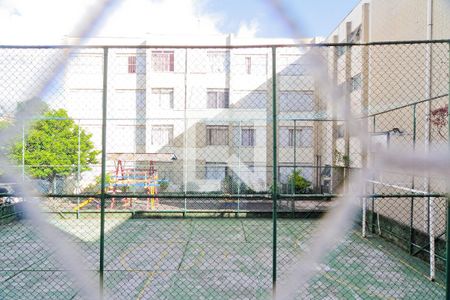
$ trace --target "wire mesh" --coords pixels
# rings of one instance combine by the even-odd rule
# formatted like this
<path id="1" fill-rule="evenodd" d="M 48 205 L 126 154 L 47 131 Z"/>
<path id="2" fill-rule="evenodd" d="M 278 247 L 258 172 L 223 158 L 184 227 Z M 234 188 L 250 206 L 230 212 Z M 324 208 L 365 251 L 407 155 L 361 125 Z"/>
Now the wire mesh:
<path id="1" fill-rule="evenodd" d="M 351 175 L 367 168 L 376 170 L 365 185 L 365 194 L 361 196 L 361 213 L 354 218 L 354 227 L 318 268 L 315 277 L 305 286 L 298 287 L 297 298 L 442 298 L 445 293 L 446 229 L 446 179 L 426 174 L 411 174 L 388 168 L 376 169 L 379 150 L 394 149 L 400 152 L 448 151 L 448 96 L 449 44 L 442 42 L 425 43 L 384 43 L 365 45 L 310 45 L 278 47 L 163 47 L 81 47 L 41 103 L 42 113 L 34 117 L 29 126 L 17 124 L 16 117 L 33 95 L 27 93 L 39 79 L 40 71 L 57 63 L 64 50 L 59 48 L 4 48 L 0 49 L 1 131 L 15 126 L 21 129 L 14 140 L 1 148 L 23 175 L 34 182 L 36 199 L 47 213 L 49 222 L 73 242 L 81 256 L 80 263 L 111 299 L 199 299 L 269 299 L 275 283 L 285 281 L 290 266 L 305 252 L 322 217 L 338 203 Z M 33 231 L 22 206 L 24 199 L 13 188 L 19 182 L 9 182 L 3 176 L 0 181 L 0 239 L 3 253 L 0 262 L 0 298 L 11 299 L 42 298 L 75 299 L 82 298 L 67 272 Z M 345 107 L 336 107 L 314 72 L 317 62 L 326 67 L 331 82 L 345 102 Z M 371 143 L 366 146 L 346 122 L 336 117 L 338 109 L 349 109 Z M 273 90 L 276 94 L 276 127 L 274 132 Z M 102 145 L 102 133 L 106 134 L 106 143 Z M 102 117 L 102 108 L 106 108 L 106 119 Z"/>

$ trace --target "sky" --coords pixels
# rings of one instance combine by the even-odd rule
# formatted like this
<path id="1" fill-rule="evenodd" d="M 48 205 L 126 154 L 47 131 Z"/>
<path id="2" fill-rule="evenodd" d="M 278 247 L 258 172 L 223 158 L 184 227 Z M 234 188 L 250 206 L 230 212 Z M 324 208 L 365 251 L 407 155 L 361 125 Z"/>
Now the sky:
<path id="1" fill-rule="evenodd" d="M 102 26 L 97 32 L 97 36 L 122 37 L 142 37 L 147 34 L 168 35 L 206 35 L 229 34 L 245 37 L 293 37 L 284 19 L 274 8 L 273 2 L 279 2 L 289 14 L 289 18 L 293 19 L 301 30 L 303 37 L 327 36 L 360 0 L 121 0 L 102 21 Z M 0 44 L 6 45 L 49 44 L 62 44 L 64 36 L 70 36 L 77 35 L 87 16 L 100 1 L 93 0 L 0 0 Z"/>

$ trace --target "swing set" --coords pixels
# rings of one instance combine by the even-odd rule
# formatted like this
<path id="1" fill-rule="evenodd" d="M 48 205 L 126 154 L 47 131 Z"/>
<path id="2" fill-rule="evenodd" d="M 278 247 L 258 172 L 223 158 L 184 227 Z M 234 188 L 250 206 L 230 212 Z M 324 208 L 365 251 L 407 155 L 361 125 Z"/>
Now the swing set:
<path id="1" fill-rule="evenodd" d="M 107 153 L 107 161 L 114 161 L 114 169 L 113 174 L 110 174 L 111 180 L 108 186 L 108 192 L 114 195 L 121 194 L 134 193 L 144 191 L 148 196 L 145 201 L 147 210 L 155 210 L 159 203 L 158 195 L 158 191 L 162 183 L 168 183 L 167 179 L 160 179 L 155 164 L 157 162 L 172 162 L 178 159 L 174 153 Z M 124 207 L 132 208 L 136 198 L 130 197 L 126 197 L 121 200 Z M 117 204 L 116 197 L 111 199 L 110 209 L 115 208 Z"/>

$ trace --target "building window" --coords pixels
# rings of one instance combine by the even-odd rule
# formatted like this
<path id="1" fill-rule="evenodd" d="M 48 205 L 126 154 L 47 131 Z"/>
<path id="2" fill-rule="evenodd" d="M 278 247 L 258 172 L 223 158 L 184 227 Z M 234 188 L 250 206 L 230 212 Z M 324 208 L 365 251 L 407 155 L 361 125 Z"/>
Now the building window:
<path id="1" fill-rule="evenodd" d="M 227 168 L 225 163 L 206 162 L 205 171 L 205 179 L 214 180 L 222 180 L 226 177 Z"/>
<path id="2" fill-rule="evenodd" d="M 128 73 L 136 73 L 136 56 L 128 56 Z"/>
<path id="3" fill-rule="evenodd" d="M 251 74 L 251 68 L 252 66 L 251 57 L 247 56 L 246 58 L 245 56 L 245 70 L 246 74 Z"/>
<path id="4" fill-rule="evenodd" d="M 207 92 L 207 108 L 228 108 L 229 106 L 229 94 L 228 90 L 220 89 L 221 90 L 213 89 L 208 89 Z"/>
<path id="5" fill-rule="evenodd" d="M 344 124 L 339 124 L 341 125 L 337 125 L 336 130 L 336 134 L 337 138 L 344 138 L 345 134 L 345 128 Z"/>
<path id="6" fill-rule="evenodd" d="M 362 85 L 362 78 L 361 73 L 359 73 L 351 78 L 350 89 L 351 87 L 351 92 L 357 90 L 361 89 Z"/>
<path id="7" fill-rule="evenodd" d="M 172 145 L 173 143 L 173 126 L 171 125 L 154 125 L 152 126 L 151 137 L 151 145 L 162 146 Z"/>
<path id="8" fill-rule="evenodd" d="M 342 56 L 346 51 L 346 46 L 336 46 L 336 52 L 338 57 Z"/>
<path id="9" fill-rule="evenodd" d="M 260 54 L 254 54 L 249 53 L 245 54 L 237 54 L 234 56 L 233 65 L 236 69 L 233 69 L 236 73 L 248 75 L 261 76 L 265 76 L 267 73 L 267 56 Z"/>
<path id="10" fill-rule="evenodd" d="M 228 145 L 228 126 L 208 126 L 206 127 L 207 141 L 207 145 Z"/>
<path id="11" fill-rule="evenodd" d="M 255 146 L 255 129 L 251 128 L 242 128 L 241 131 L 241 146 L 246 147 L 251 147 Z"/>
<path id="12" fill-rule="evenodd" d="M 303 127 L 301 128 L 296 128 L 295 131 L 295 136 L 294 133 L 294 128 L 289 129 L 289 135 L 288 146 L 291 147 L 312 147 L 313 131 L 312 127 Z"/>
<path id="13" fill-rule="evenodd" d="M 212 73 L 225 73 L 229 71 L 229 54 L 228 52 L 220 51 L 208 51 L 207 54 L 209 65 L 209 71 Z"/>
<path id="14" fill-rule="evenodd" d="M 174 107 L 174 93 L 172 88 L 153 88 L 152 91 L 152 95 L 153 103 L 157 108 L 162 109 L 173 109 Z"/>
<path id="15" fill-rule="evenodd" d="M 355 30 L 351 32 L 348 38 L 348 42 L 351 43 L 359 42 L 361 38 L 361 32 L 362 28 L 360 24 Z"/>
<path id="16" fill-rule="evenodd" d="M 313 103 L 314 95 L 312 91 L 284 91 L 280 93 L 279 106 L 280 112 L 307 111 L 313 111 Z"/>
<path id="17" fill-rule="evenodd" d="M 280 143 L 282 147 L 290 147 L 288 148 L 297 147 L 295 148 L 302 147 L 312 147 L 313 137 L 313 128 L 309 126 L 302 127 L 296 127 L 294 136 L 294 127 L 280 127 Z"/>
<path id="18" fill-rule="evenodd" d="M 152 70 L 156 72 L 173 72 L 174 70 L 174 51 L 152 51 Z"/>

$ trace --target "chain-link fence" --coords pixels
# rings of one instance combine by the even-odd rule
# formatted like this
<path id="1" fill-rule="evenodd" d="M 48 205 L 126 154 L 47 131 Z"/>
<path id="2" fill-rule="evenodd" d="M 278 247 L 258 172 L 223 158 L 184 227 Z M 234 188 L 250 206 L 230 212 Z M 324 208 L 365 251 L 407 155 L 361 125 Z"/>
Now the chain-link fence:
<path id="1" fill-rule="evenodd" d="M 14 140 L 1 142 L 1 150 L 14 164 L 20 176 L 1 175 L 0 196 L 0 299 L 46 298 L 53 299 L 83 299 L 70 273 L 61 264 L 52 247 L 42 239 L 27 217 L 22 196 L 15 188 L 28 177 L 34 183 L 36 199 L 43 208 L 50 224 L 74 243 L 80 262 L 108 299 L 267 299 L 273 296 L 275 284 L 285 281 L 292 266 L 306 253 L 324 214 L 340 203 L 353 174 L 371 170 L 360 199 L 360 210 L 349 233 L 316 269 L 316 273 L 306 286 L 298 286 L 296 297 L 300 299 L 353 299 L 368 298 L 443 299 L 446 292 L 447 178 L 439 178 L 424 166 L 422 172 L 408 172 L 389 166 L 379 166 L 378 157 L 394 149 L 398 154 L 448 151 L 449 42 L 431 42 L 281 46 L 209 47 L 80 47 L 49 86 L 43 98 L 32 98 L 42 76 L 65 58 L 64 47 L 4 47 L 0 49 L 0 133 L 15 127 Z M 31 118 L 18 117 L 31 104 L 40 112 Z M 350 112 L 352 121 L 343 117 Z"/>

